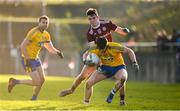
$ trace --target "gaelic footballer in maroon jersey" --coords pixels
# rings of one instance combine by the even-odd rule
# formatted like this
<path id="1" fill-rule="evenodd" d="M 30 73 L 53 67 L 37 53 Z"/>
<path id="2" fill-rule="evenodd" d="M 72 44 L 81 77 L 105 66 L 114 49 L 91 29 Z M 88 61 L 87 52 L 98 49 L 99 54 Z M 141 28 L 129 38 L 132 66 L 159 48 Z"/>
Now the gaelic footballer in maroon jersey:
<path id="1" fill-rule="evenodd" d="M 113 31 L 123 36 L 125 36 L 128 32 L 129 34 L 129 29 L 125 28 L 123 28 L 112 23 L 111 21 L 107 20 L 100 20 L 100 16 L 99 18 L 98 13 L 96 9 L 90 8 L 89 8 L 86 13 L 87 16 L 89 21 L 90 26 L 87 32 L 87 37 L 88 43 L 91 43 L 96 40 L 96 37 L 106 37 L 109 42 L 112 42 L 113 41 L 111 32 Z"/>
<path id="2" fill-rule="evenodd" d="M 87 37 L 88 43 L 96 40 L 96 37 L 106 37 L 109 42 L 112 42 L 113 41 L 112 36 L 112 35 L 111 31 L 115 31 L 117 27 L 117 25 L 113 24 L 111 21 L 107 20 L 102 20 L 98 21 L 100 22 L 99 26 L 95 28 L 95 27 L 90 26 L 87 33 Z"/>

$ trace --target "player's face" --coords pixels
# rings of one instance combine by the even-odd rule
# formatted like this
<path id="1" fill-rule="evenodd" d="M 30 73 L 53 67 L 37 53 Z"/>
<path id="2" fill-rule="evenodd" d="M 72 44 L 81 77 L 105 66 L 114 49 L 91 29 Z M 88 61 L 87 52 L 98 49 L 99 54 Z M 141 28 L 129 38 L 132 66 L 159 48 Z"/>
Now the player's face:
<path id="1" fill-rule="evenodd" d="M 91 16 L 88 16 L 89 23 L 93 26 L 97 26 L 99 23 L 99 17 L 95 15 Z"/>
<path id="2" fill-rule="evenodd" d="M 47 29 L 49 24 L 49 21 L 45 19 L 41 19 L 41 21 L 39 21 L 39 27 L 43 30 Z"/>

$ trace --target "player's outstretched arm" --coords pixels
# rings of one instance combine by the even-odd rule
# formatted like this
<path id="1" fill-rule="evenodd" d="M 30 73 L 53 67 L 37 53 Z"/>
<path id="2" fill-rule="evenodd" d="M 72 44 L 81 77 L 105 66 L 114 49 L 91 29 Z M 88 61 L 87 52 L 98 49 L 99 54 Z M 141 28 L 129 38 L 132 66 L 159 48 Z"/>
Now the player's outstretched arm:
<path id="1" fill-rule="evenodd" d="M 115 31 L 116 32 L 121 35 L 124 36 L 126 35 L 131 31 L 127 28 L 123 28 L 118 26 Z"/>
<path id="2" fill-rule="evenodd" d="M 139 66 L 137 61 L 136 56 L 133 50 L 129 48 L 124 46 L 124 52 L 127 53 L 128 53 L 128 55 L 131 61 L 132 61 L 132 65 L 135 70 L 138 71 L 139 71 Z"/>
<path id="3" fill-rule="evenodd" d="M 45 43 L 44 47 L 51 53 L 53 54 L 57 54 L 57 55 L 61 57 L 59 58 L 64 58 L 64 56 L 62 52 L 63 51 L 61 51 L 57 49 L 53 46 L 52 42 L 48 42 L 50 43 Z"/>
<path id="4" fill-rule="evenodd" d="M 131 61 L 133 62 L 137 61 L 136 58 L 136 56 L 133 50 L 125 46 L 124 47 L 124 53 L 128 53 L 128 55 Z"/>

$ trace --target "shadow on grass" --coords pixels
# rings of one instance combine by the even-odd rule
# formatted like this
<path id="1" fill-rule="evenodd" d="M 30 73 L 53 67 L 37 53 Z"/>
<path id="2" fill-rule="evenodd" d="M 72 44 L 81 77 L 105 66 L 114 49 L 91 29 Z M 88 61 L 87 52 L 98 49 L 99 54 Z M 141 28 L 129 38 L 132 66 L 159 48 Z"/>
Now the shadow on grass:
<path id="1" fill-rule="evenodd" d="M 83 105 L 85 106 L 76 106 L 72 107 L 71 105 L 71 108 L 63 108 L 59 110 L 85 110 L 90 107 L 92 106 Z"/>
<path id="2" fill-rule="evenodd" d="M 45 101 L 51 102 L 52 100 L 52 102 L 56 101 L 62 103 L 60 102 L 69 103 L 78 103 L 82 101 L 83 99 L 84 93 L 81 93 L 84 91 L 84 87 L 83 89 L 82 86 L 79 87 L 77 91 L 73 94 L 66 97 L 60 97 L 59 98 L 58 93 L 64 89 L 69 88 L 72 82 L 67 81 L 46 81 L 42 88 L 42 89 L 38 97 L 38 98 L 37 102 L 42 101 L 47 102 Z M 20 101 L 24 101 L 26 104 L 26 101 L 30 102 L 30 99 L 32 95 L 32 88 L 34 87 L 23 85 L 19 85 L 15 86 L 11 93 L 8 93 L 7 88 L 7 83 L 1 83 L 0 86 L 1 89 L 0 89 L 2 93 L 0 93 L 0 100 L 5 101 L 13 101 L 11 102 Z M 55 108 L 57 107 L 51 107 L 51 109 Z M 37 106 L 32 106 L 34 107 L 29 107 L 32 108 Z M 41 107 L 42 109 L 42 106 L 39 106 L 39 108 Z"/>
<path id="3" fill-rule="evenodd" d="M 71 105 L 65 105 L 61 108 L 57 106 L 49 106 L 45 104 L 41 105 L 34 106 L 36 105 L 32 106 L 28 106 L 14 109 L 15 110 L 85 110 L 91 106 L 89 106 L 85 105 L 81 106 L 78 105 L 78 106 L 70 104 Z M 64 107 L 66 108 L 63 108 Z"/>
<path id="4" fill-rule="evenodd" d="M 30 106 L 19 108 L 15 109 L 18 110 L 55 110 L 57 108 L 55 106 L 51 106 L 49 107 L 45 105 L 38 105 L 36 106 Z"/>

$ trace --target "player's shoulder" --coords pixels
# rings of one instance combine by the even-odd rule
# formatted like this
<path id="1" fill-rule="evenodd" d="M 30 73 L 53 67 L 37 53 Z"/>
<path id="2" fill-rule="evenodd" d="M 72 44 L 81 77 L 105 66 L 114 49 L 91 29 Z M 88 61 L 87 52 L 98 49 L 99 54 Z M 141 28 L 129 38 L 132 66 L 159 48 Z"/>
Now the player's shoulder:
<path id="1" fill-rule="evenodd" d="M 111 20 L 101 19 L 100 20 L 101 25 L 102 24 L 106 24 L 111 23 Z"/>
<path id="2" fill-rule="evenodd" d="M 49 32 L 45 30 L 44 30 L 43 34 L 44 33 L 43 35 L 47 38 L 45 39 L 50 39 L 51 37 Z"/>
<path id="3" fill-rule="evenodd" d="M 89 32 L 92 28 L 90 25 L 87 31 L 88 34 Z"/>
<path id="4" fill-rule="evenodd" d="M 38 31 L 38 28 L 36 27 L 34 27 L 29 30 L 30 33 L 34 33 Z"/>
<path id="5" fill-rule="evenodd" d="M 89 26 L 88 31 L 87 29 L 86 35 L 92 35 L 93 34 L 93 30 L 91 26 Z"/>
<path id="6" fill-rule="evenodd" d="M 108 42 L 109 47 L 113 49 L 118 49 L 122 47 L 124 46 L 119 43 L 115 42 Z"/>
<path id="7" fill-rule="evenodd" d="M 116 42 L 108 42 L 108 45 L 113 46 L 121 46 L 121 44 Z"/>
<path id="8" fill-rule="evenodd" d="M 38 28 L 36 27 L 34 27 L 30 29 L 27 34 L 26 37 L 31 37 L 36 34 L 38 34 L 35 32 L 38 32 Z"/>

